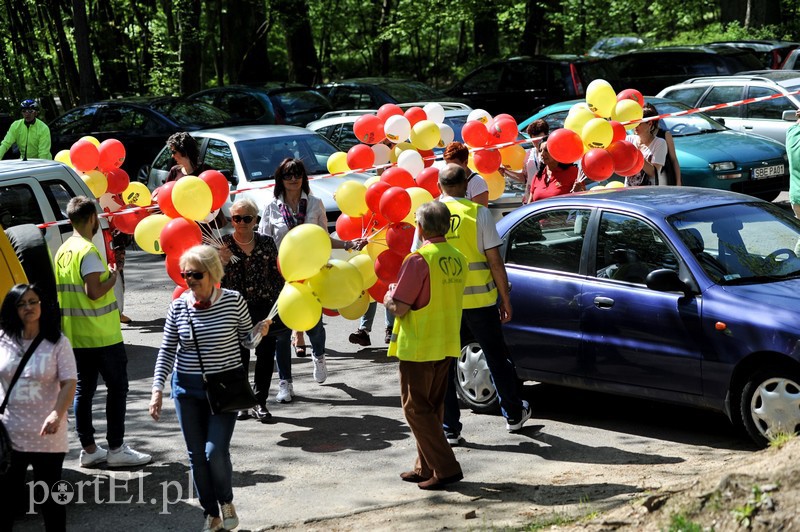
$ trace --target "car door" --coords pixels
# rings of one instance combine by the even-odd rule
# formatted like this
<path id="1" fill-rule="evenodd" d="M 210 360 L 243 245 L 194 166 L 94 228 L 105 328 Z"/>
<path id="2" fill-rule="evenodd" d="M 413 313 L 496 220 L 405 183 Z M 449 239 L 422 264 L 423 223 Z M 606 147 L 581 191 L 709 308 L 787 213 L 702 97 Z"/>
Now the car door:
<path id="1" fill-rule="evenodd" d="M 593 240 L 594 276 L 588 276 L 579 301 L 583 343 L 579 365 L 581 375 L 589 379 L 615 383 L 626 386 L 652 388 L 674 392 L 702 394 L 701 367 L 702 357 L 700 311 L 701 297 L 686 297 L 683 293 L 651 291 L 645 284 L 645 278 L 650 271 L 664 268 L 677 270 L 681 267 L 677 254 L 660 231 L 648 221 L 628 214 L 602 211 L 597 226 L 596 236 Z"/>
<path id="2" fill-rule="evenodd" d="M 704 107 L 741 100 L 743 97 L 744 85 L 721 85 L 712 87 L 698 104 L 698 107 Z M 716 119 L 723 119 L 725 126 L 731 129 L 742 132 L 744 125 L 742 119 L 742 106 L 736 106 L 732 107 L 725 107 L 710 111 L 706 114 Z"/>
<path id="3" fill-rule="evenodd" d="M 744 106 L 745 117 L 742 130 L 766 136 L 785 144 L 787 130 L 796 123 L 792 121 L 784 121 L 782 117 L 785 111 L 794 111 L 798 109 L 789 98 L 782 97 L 774 99 L 756 102 Z M 750 84 L 745 98 L 752 98 L 772 96 L 780 92 L 775 89 Z"/>
<path id="4" fill-rule="evenodd" d="M 494 115 L 505 111 L 508 101 L 508 95 L 504 92 L 501 84 L 506 67 L 504 63 L 492 63 L 475 71 L 447 93 L 452 97 L 463 98 L 471 102 L 473 107 L 483 109 Z"/>

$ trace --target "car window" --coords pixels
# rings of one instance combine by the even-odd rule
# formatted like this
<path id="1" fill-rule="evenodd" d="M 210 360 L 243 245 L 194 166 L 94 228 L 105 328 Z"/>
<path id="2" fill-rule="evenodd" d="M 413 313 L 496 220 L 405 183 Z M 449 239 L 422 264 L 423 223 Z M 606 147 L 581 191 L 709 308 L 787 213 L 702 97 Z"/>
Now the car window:
<path id="1" fill-rule="evenodd" d="M 218 126 L 222 125 L 230 119 L 230 115 L 226 112 L 216 107 L 201 102 L 184 100 L 171 99 L 169 100 L 156 102 L 151 105 L 153 109 L 166 116 L 171 120 L 183 128 L 200 128 Z"/>
<path id="2" fill-rule="evenodd" d="M 207 92 L 202 94 L 196 95 L 191 97 L 191 100 L 203 102 L 209 105 L 214 105 L 215 95 L 213 92 Z"/>
<path id="3" fill-rule="evenodd" d="M 596 276 L 631 283 L 644 284 L 647 276 L 651 271 L 665 268 L 678 271 L 678 260 L 656 228 L 637 218 L 618 213 L 604 212 L 601 217 L 598 234 L 595 261 Z"/>
<path id="4" fill-rule="evenodd" d="M 227 170 L 234 174 L 236 173 L 231 147 L 224 141 L 216 139 L 209 139 L 206 148 L 205 153 L 203 158 L 203 162 L 212 168 L 220 171 Z"/>
<path id="5" fill-rule="evenodd" d="M 670 132 L 675 137 L 703 134 L 716 131 L 723 131 L 727 128 L 703 113 L 694 113 L 689 115 L 677 116 L 669 116 L 659 121 L 659 127 Z M 668 114 L 673 115 L 679 112 L 689 109 L 685 104 L 677 103 L 659 103 L 655 105 L 656 109 L 659 114 Z"/>
<path id="6" fill-rule="evenodd" d="M 96 130 L 105 132 L 124 131 L 137 131 L 141 130 L 147 121 L 147 117 L 140 111 L 134 108 L 122 106 L 115 106 L 101 109 L 97 121 Z"/>
<path id="7" fill-rule="evenodd" d="M 409 102 L 432 101 L 440 100 L 444 95 L 440 92 L 418 81 L 403 80 L 401 81 L 391 81 L 380 83 L 379 87 L 398 102 Z M 380 107 L 377 104 L 375 108 Z"/>
<path id="8" fill-rule="evenodd" d="M 708 88 L 707 86 L 694 86 L 690 87 L 676 89 L 665 92 L 663 97 L 669 99 L 678 101 L 692 107 L 695 107 L 701 96 L 705 93 Z"/>
<path id="9" fill-rule="evenodd" d="M 22 184 L 16 185 L 0 186 L 0 224 L 3 228 L 7 228 L 23 224 L 40 224 L 44 222 L 43 217 L 33 190 L 30 186 Z"/>
<path id="10" fill-rule="evenodd" d="M 271 110 L 266 109 L 264 103 L 254 96 L 249 94 L 239 92 L 225 91 L 219 95 L 218 107 L 226 111 L 234 118 L 256 119 L 267 113 L 272 114 Z"/>
<path id="11" fill-rule="evenodd" d="M 479 93 L 494 92 L 499 90 L 499 86 L 503 75 L 504 65 L 499 63 L 489 65 L 476 71 L 461 84 L 461 90 L 466 93 L 470 93 L 474 92 Z"/>
<path id="12" fill-rule="evenodd" d="M 50 125 L 51 130 L 59 134 L 69 135 L 70 134 L 82 134 L 88 131 L 92 131 L 92 123 L 98 107 L 93 106 L 73 110 L 54 120 Z"/>
<path id="13" fill-rule="evenodd" d="M 159 153 L 152 166 L 153 170 L 169 171 L 176 163 L 171 154 L 170 150 L 165 148 Z"/>
<path id="14" fill-rule="evenodd" d="M 703 107 L 741 100 L 743 92 L 743 86 L 718 86 L 711 89 L 699 105 Z M 720 117 L 739 117 L 741 105 L 734 107 L 726 107 L 708 112 L 709 116 Z"/>
<path id="15" fill-rule="evenodd" d="M 288 115 L 312 112 L 320 112 L 330 110 L 330 104 L 325 97 L 316 91 L 303 89 L 283 92 L 280 92 L 274 95 L 278 100 Z"/>
<path id="16" fill-rule="evenodd" d="M 331 104 L 336 109 L 373 109 L 375 106 L 369 93 L 362 89 L 354 87 L 347 87 L 341 86 L 333 88 L 333 95 L 331 98 Z"/>
<path id="17" fill-rule="evenodd" d="M 782 120 L 783 111 L 788 110 L 794 110 L 794 107 L 787 98 L 778 98 L 770 100 L 756 102 L 743 106 L 747 118 Z M 750 86 L 747 97 L 752 98 L 767 96 L 771 96 L 778 93 L 776 90 L 765 87 Z"/>
<path id="18" fill-rule="evenodd" d="M 58 180 L 53 181 L 45 181 L 41 183 L 43 190 L 53 212 L 56 220 L 64 220 L 68 219 L 67 212 L 67 205 L 72 198 L 82 193 L 82 191 L 78 191 L 72 190 L 65 182 Z M 71 231 L 71 225 L 58 226 L 62 228 L 61 233 L 65 232 L 64 229 Z"/>
<path id="19" fill-rule="evenodd" d="M 309 175 L 322 174 L 327 174 L 327 159 L 338 149 L 322 136 L 317 134 L 285 136 L 249 140 L 236 143 L 237 150 L 248 181 L 271 180 L 277 167 L 285 158 L 290 157 L 302 160 Z"/>
<path id="20" fill-rule="evenodd" d="M 585 236 L 586 225 L 590 214 L 590 210 L 565 210 L 557 209 L 531 215 L 511 231 L 508 240 L 506 263 L 558 271 L 568 273 L 579 273 L 581 253 Z"/>
<path id="21" fill-rule="evenodd" d="M 330 128 L 327 137 L 337 146 L 343 151 L 347 151 L 355 145 L 360 143 L 353 131 L 353 124 L 349 122 L 348 123 L 338 124 Z"/>
<path id="22" fill-rule="evenodd" d="M 500 86 L 503 91 L 523 91 L 545 86 L 548 80 L 547 71 L 547 65 L 542 63 L 526 62 L 513 63 L 513 67 L 505 69 L 503 81 L 501 80 Z"/>

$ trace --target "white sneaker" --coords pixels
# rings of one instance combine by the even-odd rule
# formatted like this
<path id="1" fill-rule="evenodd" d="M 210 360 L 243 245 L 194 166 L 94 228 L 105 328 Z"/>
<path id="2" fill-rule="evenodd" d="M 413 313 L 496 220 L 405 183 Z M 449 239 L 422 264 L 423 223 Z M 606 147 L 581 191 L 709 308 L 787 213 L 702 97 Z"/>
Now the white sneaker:
<path id="1" fill-rule="evenodd" d="M 521 416 L 520 420 L 507 420 L 507 429 L 510 433 L 521 429 L 525 422 L 531 418 L 532 412 L 531 408 L 528 402 L 522 399 L 522 409 Z"/>
<path id="2" fill-rule="evenodd" d="M 239 523 L 239 519 L 236 513 L 235 507 L 232 502 L 228 503 L 223 503 L 221 506 L 221 512 L 223 520 L 222 527 L 226 530 L 232 530 L 237 527 Z"/>
<path id="3" fill-rule="evenodd" d="M 216 532 L 223 529 L 223 521 L 218 517 L 214 517 L 209 514 L 206 518 L 203 528 L 202 527 L 201 532 Z"/>
<path id="4" fill-rule="evenodd" d="M 292 396 L 291 383 L 285 380 L 279 380 L 279 387 L 278 391 L 276 395 L 276 401 L 280 403 L 288 403 L 292 401 Z"/>
<path id="5" fill-rule="evenodd" d="M 313 373 L 314 378 L 317 382 L 321 384 L 325 382 L 328 374 L 327 367 L 324 355 L 323 356 L 315 357 L 313 359 L 314 366 Z"/>
<path id="6" fill-rule="evenodd" d="M 106 461 L 107 459 L 108 451 L 97 445 L 95 453 L 89 453 L 81 449 L 79 461 L 81 467 L 91 467 L 95 465 Z"/>
<path id="7" fill-rule="evenodd" d="M 131 448 L 126 443 L 116 451 L 108 451 L 107 464 L 110 467 L 124 467 L 145 465 L 151 461 L 152 459 L 151 455 L 139 452 Z"/>
<path id="8" fill-rule="evenodd" d="M 295 398 L 295 394 L 293 388 L 293 384 L 292 382 L 288 382 L 288 390 L 291 398 Z"/>

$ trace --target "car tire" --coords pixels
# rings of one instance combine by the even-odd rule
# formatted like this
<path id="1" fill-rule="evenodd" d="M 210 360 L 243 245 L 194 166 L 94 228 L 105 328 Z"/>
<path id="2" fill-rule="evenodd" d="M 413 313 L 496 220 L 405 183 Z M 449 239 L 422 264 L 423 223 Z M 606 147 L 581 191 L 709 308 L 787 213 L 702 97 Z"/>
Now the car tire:
<path id="1" fill-rule="evenodd" d="M 6 229 L 5 232 L 24 270 L 30 284 L 36 283 L 48 300 L 51 309 L 59 315 L 55 277 L 53 267 L 52 258 L 47 244 L 40 229 L 32 224 L 23 224 Z"/>
<path id="2" fill-rule="evenodd" d="M 479 413 L 493 413 L 499 411 L 499 401 L 483 351 L 478 342 L 471 342 L 462 347 L 461 354 L 456 362 L 454 383 L 457 394 L 462 403 L 473 411 Z"/>
<path id="3" fill-rule="evenodd" d="M 740 399 L 740 412 L 742 421 L 749 436 L 760 446 L 765 447 L 769 442 L 770 438 L 779 433 L 797 433 L 800 429 L 800 372 L 788 368 L 774 367 L 757 371 L 745 384 Z"/>

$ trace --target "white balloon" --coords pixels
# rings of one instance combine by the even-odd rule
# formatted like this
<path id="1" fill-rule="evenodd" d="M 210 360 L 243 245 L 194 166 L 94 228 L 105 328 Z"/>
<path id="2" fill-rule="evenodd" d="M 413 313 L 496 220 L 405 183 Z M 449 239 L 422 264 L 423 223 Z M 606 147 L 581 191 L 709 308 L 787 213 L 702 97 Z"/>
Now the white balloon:
<path id="1" fill-rule="evenodd" d="M 438 148 L 445 148 L 449 143 L 453 142 L 454 138 L 454 132 L 452 128 L 447 124 L 442 123 L 438 124 L 440 131 L 440 136 L 441 138 L 438 144 Z"/>
<path id="2" fill-rule="evenodd" d="M 409 121 L 405 116 L 397 115 L 393 115 L 387 119 L 384 125 L 384 131 L 387 137 L 391 142 L 396 143 L 403 142 L 409 139 L 411 128 Z"/>
<path id="3" fill-rule="evenodd" d="M 200 223 L 204 223 L 209 224 L 214 221 L 217 216 L 219 212 L 219 208 L 218 210 L 211 211 L 204 219 L 199 221 Z"/>
<path id="4" fill-rule="evenodd" d="M 370 146 L 375 155 L 374 165 L 378 165 L 387 164 L 390 156 L 391 148 L 385 144 L 380 143 Z"/>
<path id="5" fill-rule="evenodd" d="M 434 102 L 430 102 L 423 107 L 423 111 L 426 113 L 427 119 L 439 124 L 443 123 L 445 115 L 443 107 L 438 103 Z"/>
<path id="6" fill-rule="evenodd" d="M 492 119 L 492 116 L 486 111 L 482 109 L 475 109 L 470 112 L 468 116 L 467 121 L 477 120 L 481 122 L 485 125 L 489 123 Z"/>
<path id="7" fill-rule="evenodd" d="M 418 151 L 411 149 L 405 150 L 398 156 L 397 165 L 406 170 L 415 178 L 424 168 L 424 162 L 421 155 Z"/>

